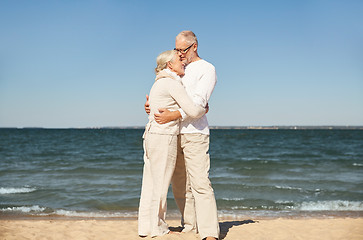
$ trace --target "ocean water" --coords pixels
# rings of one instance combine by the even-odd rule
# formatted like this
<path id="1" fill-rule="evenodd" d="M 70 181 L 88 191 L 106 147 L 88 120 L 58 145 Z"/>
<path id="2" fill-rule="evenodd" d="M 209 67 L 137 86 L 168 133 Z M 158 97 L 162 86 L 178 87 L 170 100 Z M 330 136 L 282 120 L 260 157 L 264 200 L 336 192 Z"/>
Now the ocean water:
<path id="1" fill-rule="evenodd" d="M 210 176 L 217 201 L 219 216 L 227 218 L 240 218 L 246 216 L 272 217 L 291 216 L 363 216 L 363 130 L 257 130 L 217 129 L 211 131 L 211 142 L 210 146 L 211 164 Z M 143 164 L 142 129 L 0 129 L 0 217 L 48 216 L 65 217 L 127 218 L 136 218 L 140 192 Z M 173 217 L 180 217 L 170 190 L 168 200 L 168 216 Z"/>

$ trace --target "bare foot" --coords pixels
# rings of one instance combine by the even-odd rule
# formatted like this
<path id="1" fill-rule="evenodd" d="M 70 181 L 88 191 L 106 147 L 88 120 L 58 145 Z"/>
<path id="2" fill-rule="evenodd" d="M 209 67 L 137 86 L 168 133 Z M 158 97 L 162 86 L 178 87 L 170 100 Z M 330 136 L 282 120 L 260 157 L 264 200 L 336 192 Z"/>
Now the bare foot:
<path id="1" fill-rule="evenodd" d="M 212 237 L 206 237 L 205 240 L 218 240 L 216 238 Z"/>

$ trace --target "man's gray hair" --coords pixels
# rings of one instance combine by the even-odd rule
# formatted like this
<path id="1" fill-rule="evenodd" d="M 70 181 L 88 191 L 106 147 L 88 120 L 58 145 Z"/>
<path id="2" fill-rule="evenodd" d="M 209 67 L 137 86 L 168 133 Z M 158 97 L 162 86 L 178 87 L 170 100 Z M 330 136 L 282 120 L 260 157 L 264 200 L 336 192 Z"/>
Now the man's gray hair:
<path id="1" fill-rule="evenodd" d="M 183 31 L 179 33 L 176 37 L 176 39 L 182 39 L 189 43 L 189 44 L 193 44 L 194 43 L 198 44 L 198 41 L 196 36 L 192 31 L 186 30 L 188 31 Z"/>
<path id="2" fill-rule="evenodd" d="M 169 50 L 164 52 L 163 52 L 160 54 L 158 56 L 156 60 L 157 66 L 155 69 L 155 73 L 157 74 L 161 71 L 167 68 L 167 63 L 174 60 L 175 55 L 176 57 L 176 52 L 173 50 Z"/>

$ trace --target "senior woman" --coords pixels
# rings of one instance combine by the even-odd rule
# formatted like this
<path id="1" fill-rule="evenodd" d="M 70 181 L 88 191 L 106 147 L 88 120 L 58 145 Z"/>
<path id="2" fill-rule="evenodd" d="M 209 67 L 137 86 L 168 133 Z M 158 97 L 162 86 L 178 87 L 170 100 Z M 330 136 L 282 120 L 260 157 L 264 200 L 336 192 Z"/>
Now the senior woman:
<path id="1" fill-rule="evenodd" d="M 158 113 L 158 109 L 165 108 L 171 111 L 175 111 L 181 108 L 189 117 L 198 118 L 205 114 L 206 109 L 201 106 L 195 105 L 186 92 L 180 81 L 180 77 L 184 75 L 184 67 L 175 51 L 171 50 L 162 53 L 157 57 L 156 78 L 149 95 L 150 110 L 149 121 L 146 126 L 143 138 L 144 156 L 144 164 L 142 185 L 138 217 L 138 230 L 139 236 L 149 236 L 153 237 L 163 235 L 169 232 L 168 226 L 165 220 L 167 205 L 166 199 L 168 190 L 175 167 L 177 152 L 177 136 L 179 133 L 179 119 L 165 124 L 158 124 L 154 118 L 154 113 Z"/>

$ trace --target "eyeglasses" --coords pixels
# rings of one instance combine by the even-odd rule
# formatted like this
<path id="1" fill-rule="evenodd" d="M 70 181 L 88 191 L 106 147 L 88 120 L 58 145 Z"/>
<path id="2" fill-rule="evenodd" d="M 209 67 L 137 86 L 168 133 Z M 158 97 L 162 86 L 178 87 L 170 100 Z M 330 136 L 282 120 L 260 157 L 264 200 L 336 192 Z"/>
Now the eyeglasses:
<path id="1" fill-rule="evenodd" d="M 195 43 L 192 44 L 188 47 L 184 49 L 178 49 L 174 48 L 174 50 L 183 54 L 187 53 L 188 51 Z"/>

